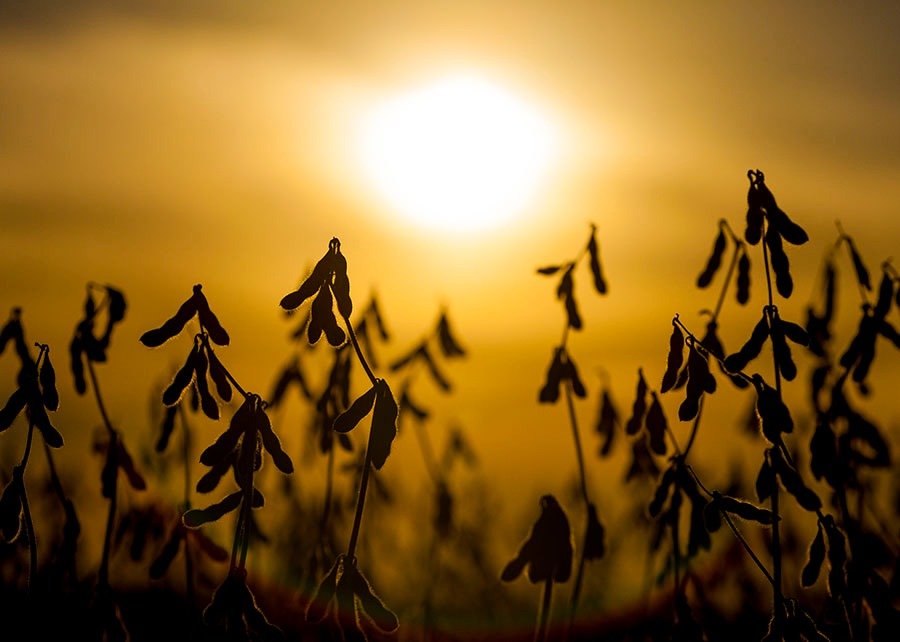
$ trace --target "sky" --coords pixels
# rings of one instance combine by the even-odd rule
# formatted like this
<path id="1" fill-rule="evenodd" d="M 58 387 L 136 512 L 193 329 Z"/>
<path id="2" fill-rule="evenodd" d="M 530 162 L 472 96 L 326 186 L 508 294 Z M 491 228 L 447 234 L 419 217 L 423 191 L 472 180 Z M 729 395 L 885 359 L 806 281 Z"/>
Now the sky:
<path id="1" fill-rule="evenodd" d="M 518 483 L 522 465 L 532 473 L 518 501 L 528 502 L 575 471 L 563 407 L 537 406 L 536 395 L 565 319 L 550 282 L 535 275 L 535 267 L 574 257 L 596 223 L 610 292 L 603 300 L 591 293 L 586 271 L 575 279 L 587 326 L 570 344 L 592 394 L 578 409 L 588 452 L 598 448 L 591 430 L 600 382 L 609 381 L 623 414 L 630 406 L 637 367 L 660 378 L 673 313 L 698 327 L 714 295 L 693 287 L 722 216 L 742 230 L 748 168 L 762 168 L 782 207 L 809 232 L 812 242 L 791 252 L 798 289 L 782 315 L 800 321 L 823 256 L 834 239 L 839 218 L 873 268 L 896 252 L 900 229 L 900 82 L 900 8 L 890 3 L 666 3 L 448 2 L 246 3 L 136 2 L 3 3 L 0 17 L 0 307 L 23 306 L 29 337 L 50 343 L 61 366 L 88 280 L 115 284 L 129 296 L 130 309 L 101 375 L 115 420 L 138 436 L 147 428 L 147 397 L 183 356 L 176 347 L 150 352 L 136 342 L 141 332 L 161 323 L 199 282 L 234 340 L 223 357 L 248 388 L 266 392 L 293 348 L 277 303 L 321 256 L 332 236 L 340 237 L 357 303 L 376 290 L 396 339 L 386 354 L 396 356 L 430 330 L 443 306 L 471 357 L 446 369 L 457 390 L 444 398 L 423 380 L 419 394 L 436 408 L 435 441 L 455 422 L 470 432 L 487 474 L 502 490 Z M 409 224 L 364 182 L 355 139 L 359 121 L 378 104 L 411 88 L 458 71 L 488 78 L 536 107 L 559 127 L 566 145 L 545 186 L 509 225 L 476 233 L 441 233 Z M 896 429 L 900 415 L 886 395 L 900 373 L 887 359 L 876 373 L 886 383 L 867 404 Z M 721 318 L 726 345 L 735 345 L 752 328 L 757 314 L 731 306 Z M 63 406 L 70 419 L 93 416 L 91 404 L 64 389 Z M 598 486 L 614 474 L 592 456 L 590 468 Z M 749 400 L 727 397 L 716 402 L 723 417 Z M 847 282 L 843 324 L 856 314 Z M 762 304 L 758 279 L 751 307 Z"/>

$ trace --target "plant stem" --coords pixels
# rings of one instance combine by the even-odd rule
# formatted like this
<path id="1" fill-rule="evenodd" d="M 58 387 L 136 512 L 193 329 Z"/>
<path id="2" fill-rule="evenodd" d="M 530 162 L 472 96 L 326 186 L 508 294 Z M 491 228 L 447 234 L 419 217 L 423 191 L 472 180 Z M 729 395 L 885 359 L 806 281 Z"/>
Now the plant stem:
<path id="1" fill-rule="evenodd" d="M 775 631 L 776 635 L 781 639 L 783 628 L 782 624 L 783 616 L 782 569 L 782 556 L 780 536 L 779 486 L 775 483 L 771 496 L 771 509 L 773 514 L 772 535 L 773 580 L 773 599 Z M 766 241 L 764 237 L 761 242 L 763 251 L 768 299 L 768 308 L 766 313 L 771 331 L 772 322 L 773 298 L 769 258 Z M 782 399 L 781 379 L 777 355 L 773 349 L 774 375 L 778 400 Z M 768 226 L 765 232 L 768 233 Z"/>
<path id="2" fill-rule="evenodd" d="M 347 555 L 349 559 L 354 560 L 366 497 L 371 466 L 371 450 L 373 435 L 373 431 L 370 429 L 360 482 L 353 525 L 349 542 Z M 349 338 L 356 353 L 359 362 L 373 386 L 378 381 L 366 360 L 348 316 L 343 316 Z"/>
<path id="3" fill-rule="evenodd" d="M 371 465 L 371 448 L 373 435 L 373 431 L 370 430 L 369 439 L 367 446 L 363 467 L 359 488 L 356 507 L 352 529 L 348 546 L 347 557 L 352 560 L 355 559 L 355 555 L 366 497 L 367 490 Z"/>
<path id="4" fill-rule="evenodd" d="M 233 386 L 242 397 L 247 398 L 249 395 L 244 388 L 243 389 L 234 377 L 222 363 L 222 369 L 226 377 Z M 201 339 L 206 347 L 210 352 L 214 353 L 212 346 L 209 342 L 208 336 L 201 325 Z"/>
<path id="5" fill-rule="evenodd" d="M 358 359 L 371 383 L 374 385 L 376 381 L 376 377 L 367 362 L 359 344 L 357 337 L 348 317 L 344 315 L 343 319 L 347 328 L 347 332 Z"/>
<path id="6" fill-rule="evenodd" d="M 545 580 L 542 595 L 542 601 L 537 626 L 535 631 L 534 642 L 544 642 L 546 639 L 549 616 L 552 599 L 553 583 L 552 575 Z"/>
<path id="7" fill-rule="evenodd" d="M 572 431 L 578 465 L 581 495 L 585 506 L 585 516 L 586 522 L 584 534 L 579 552 L 579 559 L 569 606 L 569 620 L 567 629 L 564 635 L 564 639 L 568 638 L 569 632 L 574 624 L 582 587 L 584 570 L 586 561 L 585 554 L 589 524 L 589 515 L 590 501 L 587 486 L 583 452 L 574 404 L 573 394 L 571 381 L 567 380 L 564 383 L 564 391 L 566 399 L 569 420 Z"/>
<path id="8" fill-rule="evenodd" d="M 742 248 L 742 242 L 736 239 L 736 244 L 718 299 L 712 315 L 712 321 L 716 322 L 723 306 L 728 287 L 730 285 L 732 276 L 737 264 Z"/>
<path id="9" fill-rule="evenodd" d="M 191 478 L 190 474 L 191 458 L 191 438 L 187 415 L 183 405 L 179 404 L 179 409 L 183 430 L 183 447 L 182 451 L 184 468 L 183 511 L 191 509 Z M 186 533 L 183 539 L 185 568 L 186 595 L 190 609 L 193 609 L 195 602 L 195 592 L 193 572 L 193 560 L 189 538 Z"/>
<path id="10" fill-rule="evenodd" d="M 723 518 L 745 550 L 769 582 L 774 585 L 774 580 L 769 572 L 752 549 L 749 544 L 734 524 L 727 512 L 720 509 L 720 514 Z M 713 498 L 713 493 L 704 485 L 696 473 L 690 465 L 684 466 L 694 479 L 700 488 L 709 498 Z"/>
<path id="11" fill-rule="evenodd" d="M 111 480 L 108 515 L 105 530 L 103 549 L 98 576 L 98 583 L 101 588 L 109 588 L 108 575 L 109 560 L 111 549 L 111 541 L 117 506 L 117 490 L 118 470 Z M 88 371 L 97 404 L 106 429 L 110 437 L 108 447 L 111 452 L 118 447 L 118 434 L 112 426 L 102 397 L 93 363 L 90 359 L 86 359 Z"/>
<path id="12" fill-rule="evenodd" d="M 568 414 L 573 436 L 575 447 L 579 472 L 581 494 L 586 507 L 590 504 L 587 487 L 586 477 L 583 453 L 575 410 L 573 396 L 571 381 L 567 379 L 564 383 L 564 388 L 567 404 Z"/>
<path id="13" fill-rule="evenodd" d="M 103 548 L 98 576 L 98 584 L 100 589 L 104 589 L 109 588 L 108 573 L 109 561 L 111 549 L 111 542 L 117 506 L 117 490 L 118 472 L 112 476 L 109 501 L 108 513 L 104 537 Z M 110 435 L 109 448 L 118 448 L 118 438 L 117 433 L 113 431 Z"/>

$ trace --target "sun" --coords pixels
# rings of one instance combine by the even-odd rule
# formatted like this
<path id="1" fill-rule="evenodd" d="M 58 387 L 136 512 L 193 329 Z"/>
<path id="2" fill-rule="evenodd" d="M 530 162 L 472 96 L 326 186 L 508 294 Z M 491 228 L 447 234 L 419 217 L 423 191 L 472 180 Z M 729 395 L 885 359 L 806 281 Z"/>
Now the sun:
<path id="1" fill-rule="evenodd" d="M 471 231 L 497 227 L 527 209 L 544 185 L 558 150 L 558 134 L 550 122 L 537 108 L 498 85 L 476 75 L 454 75 L 408 91 L 377 106 L 364 121 L 360 134 L 360 156 L 366 177 L 383 196 L 391 208 L 416 224 L 446 230 Z"/>

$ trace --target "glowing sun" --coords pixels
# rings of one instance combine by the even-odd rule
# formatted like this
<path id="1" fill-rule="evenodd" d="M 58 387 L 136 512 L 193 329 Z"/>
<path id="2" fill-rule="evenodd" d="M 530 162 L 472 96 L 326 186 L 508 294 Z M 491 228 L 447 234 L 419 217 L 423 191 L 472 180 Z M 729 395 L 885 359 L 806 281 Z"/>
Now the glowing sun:
<path id="1" fill-rule="evenodd" d="M 402 94 L 378 106 L 363 123 L 360 139 L 360 150 L 364 171 L 374 187 L 382 193 L 392 208 L 415 223 L 446 230 L 474 230 L 497 226 L 524 210 L 535 199 L 557 152 L 557 133 L 540 111 L 501 87 L 479 77 L 466 75 L 448 77 Z"/>

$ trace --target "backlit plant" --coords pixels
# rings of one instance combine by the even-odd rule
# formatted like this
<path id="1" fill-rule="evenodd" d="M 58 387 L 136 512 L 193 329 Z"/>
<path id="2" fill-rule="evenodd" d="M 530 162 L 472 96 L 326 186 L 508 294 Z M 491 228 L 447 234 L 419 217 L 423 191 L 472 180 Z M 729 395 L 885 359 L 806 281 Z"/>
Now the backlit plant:
<path id="1" fill-rule="evenodd" d="M 243 398 L 231 419 L 228 428 L 200 454 L 200 462 L 211 469 L 197 482 L 197 491 L 204 494 L 213 491 L 228 472 L 232 473 L 238 488 L 223 499 L 205 508 L 194 508 L 184 512 L 183 523 L 187 528 L 197 528 L 234 511 L 238 512 L 228 575 L 216 591 L 203 613 L 204 623 L 229 636 L 262 637 L 266 639 L 280 639 L 280 629 L 269 622 L 257 605 L 247 583 L 246 561 L 252 532 L 252 510 L 263 507 L 264 497 L 254 483 L 254 475 L 262 467 L 263 449 L 268 452 L 277 468 L 286 475 L 293 472 L 293 463 L 284 451 L 266 413 L 266 403 L 259 395 L 245 390 L 219 360 L 211 344 L 227 346 L 230 337 L 210 308 L 200 285 L 195 285 L 192 294 L 162 326 L 144 333 L 139 340 L 147 347 L 157 347 L 181 333 L 187 323 L 196 316 L 200 327 L 186 360 L 162 395 L 163 402 L 168 406 L 176 405 L 191 383 L 195 384 L 202 410 L 211 419 L 219 419 L 218 402 L 211 392 L 210 380 L 222 401 L 230 401 L 233 389 Z"/>
<path id="2" fill-rule="evenodd" d="M 593 284 L 598 295 L 607 294 L 607 285 L 599 259 L 599 246 L 596 236 L 596 227 L 592 225 L 588 242 L 573 260 L 565 263 L 538 268 L 538 273 L 547 276 L 561 274 L 556 290 L 556 297 L 562 301 L 567 316 L 560 343 L 554 350 L 543 387 L 539 390 L 539 402 L 544 403 L 555 403 L 559 400 L 561 387 L 566 402 L 578 467 L 580 492 L 585 512 L 585 525 L 579 551 L 579 559 L 569 606 L 569 627 L 574 623 L 580 597 L 586 561 L 602 558 L 605 551 L 604 530 L 598 516 L 596 506 L 590 497 L 585 469 L 584 457 L 574 404 L 574 397 L 584 398 L 588 395 L 568 346 L 569 330 L 581 331 L 583 324 L 574 291 L 574 272 L 580 262 L 587 256 Z"/>
<path id="3" fill-rule="evenodd" d="M 334 420 L 333 429 L 342 435 L 350 432 L 371 412 L 372 419 L 360 481 L 355 514 L 346 554 L 339 555 L 311 598 L 306 613 L 309 622 L 320 622 L 330 613 L 345 640 L 367 639 L 360 622 L 360 609 L 380 631 L 391 632 L 399 627 L 397 616 L 382 603 L 357 565 L 356 552 L 370 475 L 384 467 L 397 431 L 398 406 L 388 383 L 374 375 L 361 349 L 350 319 L 353 307 L 346 261 L 340 250 L 340 241 L 333 237 L 325 254 L 316 264 L 311 273 L 298 289 L 284 296 L 280 305 L 287 310 L 296 309 L 306 300 L 314 296 L 306 332 L 310 343 L 316 343 L 323 334 L 332 346 L 339 347 L 349 338 L 358 359 L 372 386 Z M 338 324 L 334 311 L 335 303 L 346 329 L 346 333 Z"/>
<path id="4" fill-rule="evenodd" d="M 144 491 L 147 483 L 136 468 L 132 457 L 126 448 L 122 434 L 113 425 L 103 400 L 95 367 L 96 362 L 105 364 L 113 330 L 124 319 L 127 307 L 125 297 L 121 291 L 109 285 L 88 284 L 82 318 L 77 324 L 70 345 L 71 369 L 76 390 L 79 395 L 85 395 L 90 383 L 106 434 L 106 441 L 98 443 L 98 450 L 104 454 L 105 461 L 101 474 L 101 494 L 108 502 L 108 511 L 94 601 L 95 616 L 99 634 L 113 640 L 127 638 L 127 631 L 118 608 L 109 579 L 109 566 L 117 514 L 119 487 L 119 473 L 123 475 L 133 490 Z M 95 293 L 100 295 L 99 303 L 95 298 Z"/>

